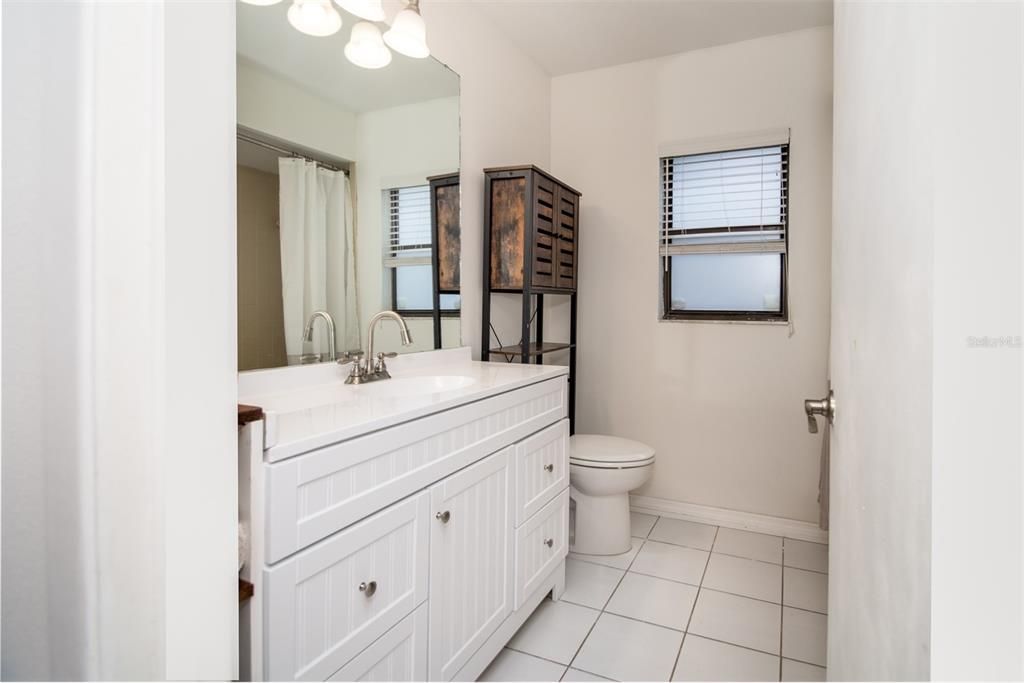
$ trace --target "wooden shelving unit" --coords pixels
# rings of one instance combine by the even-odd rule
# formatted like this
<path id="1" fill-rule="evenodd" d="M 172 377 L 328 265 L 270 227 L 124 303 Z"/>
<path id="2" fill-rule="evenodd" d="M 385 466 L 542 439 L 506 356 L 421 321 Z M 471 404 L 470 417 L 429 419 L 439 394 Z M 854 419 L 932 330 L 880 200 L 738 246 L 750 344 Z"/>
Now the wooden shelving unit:
<path id="1" fill-rule="evenodd" d="M 487 349 L 489 355 L 502 355 L 507 360 L 518 358 L 521 363 L 542 363 L 544 355 L 569 350 L 569 406 L 570 432 L 574 431 L 575 415 L 575 383 L 577 328 L 577 294 L 579 211 L 580 192 L 535 166 L 513 166 L 485 169 L 485 225 L 483 245 L 484 281 L 481 349 Z M 517 344 L 494 347 L 492 342 L 491 297 L 493 293 L 516 293 L 522 296 L 521 338 Z M 568 296 L 570 300 L 570 339 L 566 341 L 544 340 L 544 299 L 546 295 Z"/>

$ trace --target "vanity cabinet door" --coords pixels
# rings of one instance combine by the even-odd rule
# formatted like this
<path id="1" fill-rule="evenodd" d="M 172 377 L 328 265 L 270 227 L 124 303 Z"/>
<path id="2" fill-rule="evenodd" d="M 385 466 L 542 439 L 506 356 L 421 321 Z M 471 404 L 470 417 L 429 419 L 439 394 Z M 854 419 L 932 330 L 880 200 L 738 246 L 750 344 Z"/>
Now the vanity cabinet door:
<path id="1" fill-rule="evenodd" d="M 396 504 L 264 571 L 265 609 L 265 669 L 268 680 L 325 680 L 373 642 L 387 632 L 427 599 L 427 585 L 430 495 L 423 492 Z"/>
<path id="2" fill-rule="evenodd" d="M 510 447 L 453 475 L 431 488 L 432 527 L 430 537 L 429 620 L 430 625 L 429 658 L 430 680 L 451 680 L 466 662 L 512 611 L 513 595 L 512 562 L 512 448 Z"/>

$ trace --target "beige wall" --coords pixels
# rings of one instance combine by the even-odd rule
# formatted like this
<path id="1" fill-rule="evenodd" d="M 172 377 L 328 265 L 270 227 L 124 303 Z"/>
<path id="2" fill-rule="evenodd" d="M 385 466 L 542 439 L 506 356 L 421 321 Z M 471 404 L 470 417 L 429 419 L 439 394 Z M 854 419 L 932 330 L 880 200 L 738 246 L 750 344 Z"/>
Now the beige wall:
<path id="1" fill-rule="evenodd" d="M 286 364 L 283 315 L 281 292 L 280 243 L 278 226 L 279 208 L 279 184 L 277 175 L 238 165 L 237 170 L 237 217 L 238 319 L 238 370 L 244 370 L 282 366 Z"/>
<path id="2" fill-rule="evenodd" d="M 583 192 L 581 209 L 578 431 L 615 434 L 648 442 L 658 451 L 653 479 L 639 492 L 649 496 L 815 522 L 820 436 L 808 435 L 801 400 L 825 394 L 828 353 L 831 183 L 831 29 L 818 28 L 555 78 L 552 83 L 552 172 Z M 781 127 L 791 127 L 790 301 L 792 326 L 753 324 L 659 322 L 658 201 L 658 146 L 670 142 L 752 132 Z"/>

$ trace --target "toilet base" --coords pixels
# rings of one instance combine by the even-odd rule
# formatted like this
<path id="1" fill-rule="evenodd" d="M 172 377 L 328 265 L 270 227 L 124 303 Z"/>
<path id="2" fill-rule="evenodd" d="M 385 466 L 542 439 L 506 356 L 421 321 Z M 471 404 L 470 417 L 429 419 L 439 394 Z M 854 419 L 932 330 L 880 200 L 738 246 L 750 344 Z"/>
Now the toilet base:
<path id="1" fill-rule="evenodd" d="M 570 497 L 575 503 L 575 526 L 574 543 L 571 548 L 572 552 L 591 555 L 616 555 L 628 552 L 632 545 L 628 492 L 618 494 L 591 496 L 582 493 L 570 485 Z"/>

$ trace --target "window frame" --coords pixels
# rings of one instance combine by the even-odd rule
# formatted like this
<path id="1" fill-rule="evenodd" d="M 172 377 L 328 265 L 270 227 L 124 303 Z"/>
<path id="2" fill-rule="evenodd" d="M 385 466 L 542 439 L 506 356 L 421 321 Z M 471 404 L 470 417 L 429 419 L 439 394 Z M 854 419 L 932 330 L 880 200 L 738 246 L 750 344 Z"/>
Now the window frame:
<path id="1" fill-rule="evenodd" d="M 768 311 L 742 311 L 703 309 L 673 309 L 671 303 L 671 283 L 673 264 L 673 256 L 658 255 L 662 283 L 661 294 L 661 321 L 702 322 L 734 322 L 787 323 L 789 319 L 788 294 L 789 219 L 790 175 L 791 162 L 790 142 L 774 144 L 762 144 L 745 147 L 720 149 L 702 153 L 719 153 L 778 146 L 786 149 L 786 164 L 783 171 L 782 199 L 786 207 L 782 226 L 784 234 L 784 252 L 775 255 L 780 258 L 780 310 L 776 312 Z M 664 187 L 665 181 L 661 166 L 664 159 L 690 156 L 690 154 L 677 154 L 659 157 L 659 184 Z M 672 190 L 666 190 L 668 196 L 660 199 L 659 204 L 663 201 L 672 202 Z M 659 222 L 659 241 L 664 229 L 663 214 Z"/>
<path id="2" fill-rule="evenodd" d="M 385 268 L 390 271 L 389 279 L 390 285 L 390 299 L 391 309 L 404 317 L 432 317 L 434 313 L 432 308 L 420 309 L 399 308 L 398 303 L 398 297 L 397 276 L 399 268 L 408 267 L 422 267 L 427 264 L 431 269 L 431 287 L 435 286 L 436 279 L 434 271 L 437 267 L 436 260 L 433 256 L 436 249 L 435 236 L 433 232 L 433 212 L 432 199 L 429 195 L 430 191 L 430 184 L 408 185 L 384 188 L 382 197 L 389 222 L 388 240 L 385 246 L 386 253 L 390 254 L 391 241 L 390 236 L 399 228 L 396 216 L 390 209 L 391 197 L 402 189 L 413 187 L 426 187 L 428 191 L 428 208 L 431 213 L 431 220 L 430 241 L 427 246 L 431 253 L 431 264 L 412 263 L 408 264 L 385 264 Z M 459 308 L 440 308 L 440 316 L 444 318 L 461 317 L 461 299 Z"/>

